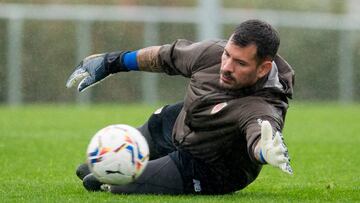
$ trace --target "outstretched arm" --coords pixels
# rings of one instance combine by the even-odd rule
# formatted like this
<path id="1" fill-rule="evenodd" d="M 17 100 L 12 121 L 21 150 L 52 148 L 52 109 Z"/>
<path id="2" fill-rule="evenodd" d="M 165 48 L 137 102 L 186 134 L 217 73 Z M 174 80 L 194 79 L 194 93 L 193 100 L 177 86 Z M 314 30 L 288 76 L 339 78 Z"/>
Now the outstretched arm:
<path id="1" fill-rule="evenodd" d="M 66 87 L 70 88 L 79 81 L 78 91 L 82 92 L 87 88 L 92 86 L 96 84 L 110 75 L 120 72 L 125 72 L 134 70 L 138 71 L 159 72 L 163 72 L 158 57 L 160 46 L 153 46 L 151 47 L 144 48 L 137 51 L 129 52 L 124 51 L 107 53 L 99 54 L 95 54 L 87 57 L 76 67 L 74 71 L 67 80 Z"/>

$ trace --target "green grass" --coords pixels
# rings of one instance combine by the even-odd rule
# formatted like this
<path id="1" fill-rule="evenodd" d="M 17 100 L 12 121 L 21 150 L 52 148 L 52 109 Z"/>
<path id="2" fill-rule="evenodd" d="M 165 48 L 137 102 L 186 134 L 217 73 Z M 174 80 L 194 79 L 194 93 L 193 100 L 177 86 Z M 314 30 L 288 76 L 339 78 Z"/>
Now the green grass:
<path id="1" fill-rule="evenodd" d="M 114 195 L 106 193 L 89 193 L 83 189 L 81 183 L 74 174 L 75 169 L 78 164 L 84 161 L 86 147 L 92 135 L 99 129 L 107 125 L 115 123 L 125 123 L 138 126 L 145 120 L 156 107 L 129 105 L 108 105 L 87 107 L 45 105 L 41 106 L 28 106 L 16 108 L 0 107 L 0 201 L 5 202 L 218 202 L 305 202 L 310 201 L 327 202 L 331 201 L 342 202 L 353 202 L 360 201 L 360 109 L 360 105 L 353 105 L 343 106 L 321 103 L 323 104 L 293 104 L 289 110 L 284 133 L 285 138 L 291 155 L 294 172 L 294 176 L 289 176 L 270 166 L 264 167 L 258 179 L 245 189 L 234 194 L 219 196 L 165 196 L 143 195 Z"/>

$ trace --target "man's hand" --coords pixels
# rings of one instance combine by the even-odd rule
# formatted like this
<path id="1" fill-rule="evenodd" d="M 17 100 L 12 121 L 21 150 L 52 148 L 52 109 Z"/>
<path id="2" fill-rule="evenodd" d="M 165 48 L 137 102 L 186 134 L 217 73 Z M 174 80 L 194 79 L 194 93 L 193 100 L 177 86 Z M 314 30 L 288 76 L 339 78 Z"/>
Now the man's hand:
<path id="1" fill-rule="evenodd" d="M 271 124 L 267 121 L 262 121 L 261 126 L 260 152 L 260 160 L 280 169 L 285 172 L 289 174 L 294 174 L 290 165 L 290 161 L 287 148 L 284 143 L 281 136 L 280 132 L 276 132 L 276 133 L 273 139 L 273 133 Z"/>
<path id="2" fill-rule="evenodd" d="M 122 56 L 127 52 L 113 52 L 111 53 L 97 54 L 86 57 L 75 69 L 68 79 L 66 83 L 66 87 L 69 88 L 73 86 L 76 83 L 81 80 L 78 86 L 78 91 L 81 92 L 87 88 L 91 86 L 96 84 L 111 74 L 116 73 L 122 71 L 128 71 L 124 66 L 122 60 Z"/>

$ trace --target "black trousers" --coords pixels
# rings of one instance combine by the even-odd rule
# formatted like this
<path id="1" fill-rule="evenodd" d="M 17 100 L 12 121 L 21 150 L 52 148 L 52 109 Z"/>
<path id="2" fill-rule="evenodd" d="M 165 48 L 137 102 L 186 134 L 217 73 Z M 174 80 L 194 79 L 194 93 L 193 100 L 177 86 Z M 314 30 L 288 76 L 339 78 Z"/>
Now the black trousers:
<path id="1" fill-rule="evenodd" d="M 112 193 L 121 194 L 181 194 L 191 193 L 187 186 L 189 184 L 184 184 L 184 173 L 179 171 L 179 161 L 180 153 L 173 144 L 171 134 L 176 119 L 184 103 L 177 103 L 177 104 L 166 106 L 154 113 L 144 125 L 138 128 L 142 133 L 148 142 L 150 150 L 150 160 L 142 175 L 132 183 L 124 185 L 113 185 L 109 188 Z"/>

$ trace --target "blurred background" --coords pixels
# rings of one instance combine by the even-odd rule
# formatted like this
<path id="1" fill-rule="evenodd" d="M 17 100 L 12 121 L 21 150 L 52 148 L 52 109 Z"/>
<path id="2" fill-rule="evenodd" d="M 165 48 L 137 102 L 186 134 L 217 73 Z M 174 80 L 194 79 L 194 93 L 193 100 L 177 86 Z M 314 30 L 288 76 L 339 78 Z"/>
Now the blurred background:
<path id="1" fill-rule="evenodd" d="M 235 26 L 247 19 L 256 18 L 267 21 L 277 28 L 281 37 L 280 53 L 293 67 L 296 73 L 296 82 L 294 100 L 299 101 L 328 101 L 346 104 L 360 102 L 360 71 L 357 67 L 360 61 L 360 1 L 354 0 L 274 0 L 270 1 L 258 0 L 111 0 L 104 1 L 91 0 L 0 0 L 0 104 L 16 106 L 24 104 L 43 103 L 75 103 L 81 105 L 96 103 L 143 103 L 148 104 L 176 102 L 184 97 L 187 79 L 177 76 L 170 76 L 159 74 L 134 72 L 115 75 L 84 93 L 78 94 L 75 89 L 65 89 L 65 83 L 67 78 L 77 64 L 87 55 L 118 50 L 134 50 L 147 46 L 170 43 L 179 38 L 185 38 L 194 41 L 215 38 L 228 38 Z"/>

